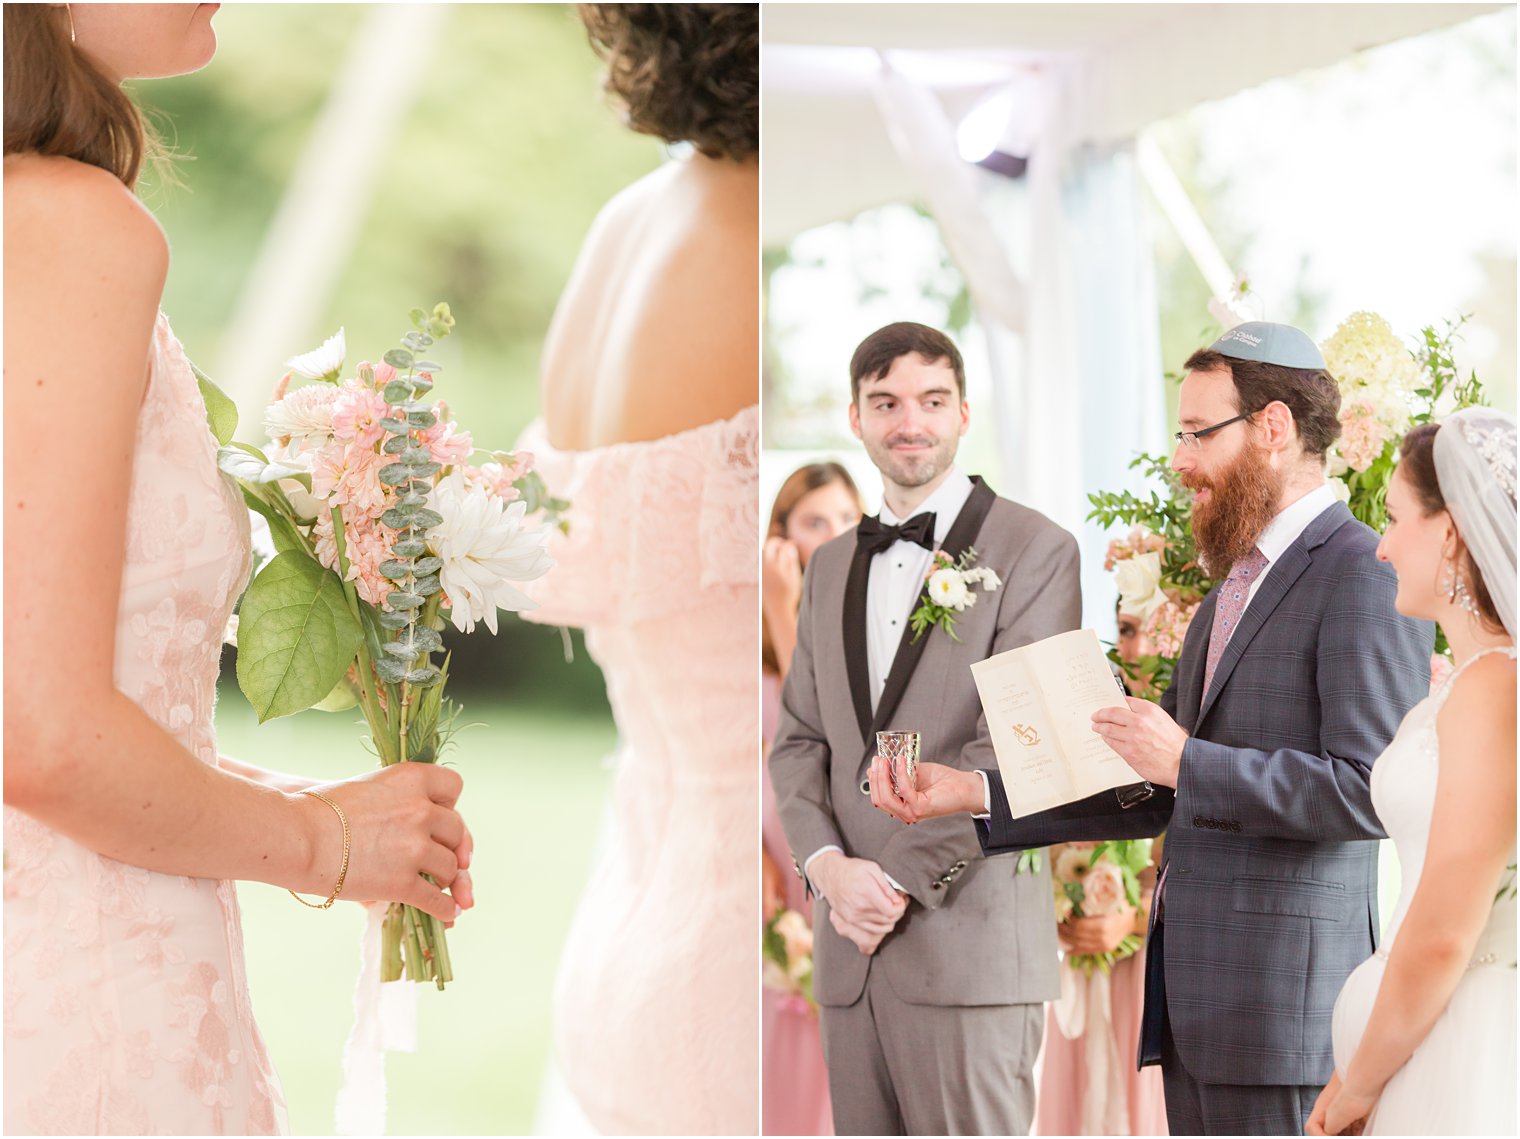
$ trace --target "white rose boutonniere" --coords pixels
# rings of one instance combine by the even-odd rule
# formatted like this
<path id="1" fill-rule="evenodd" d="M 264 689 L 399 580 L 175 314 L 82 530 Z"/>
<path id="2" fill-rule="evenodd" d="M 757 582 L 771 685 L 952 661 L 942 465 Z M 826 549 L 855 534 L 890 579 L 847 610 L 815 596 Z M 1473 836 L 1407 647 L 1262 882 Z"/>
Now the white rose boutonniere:
<path id="1" fill-rule="evenodd" d="M 975 605 L 978 595 L 972 591 L 977 585 L 988 591 L 995 591 L 1002 585 L 998 576 L 991 568 L 973 566 L 976 556 L 975 549 L 969 549 L 956 561 L 943 551 L 935 551 L 925 586 L 924 599 L 909 618 L 915 643 L 929 627 L 940 626 L 953 640 L 960 641 L 954 630 L 955 616 Z"/>

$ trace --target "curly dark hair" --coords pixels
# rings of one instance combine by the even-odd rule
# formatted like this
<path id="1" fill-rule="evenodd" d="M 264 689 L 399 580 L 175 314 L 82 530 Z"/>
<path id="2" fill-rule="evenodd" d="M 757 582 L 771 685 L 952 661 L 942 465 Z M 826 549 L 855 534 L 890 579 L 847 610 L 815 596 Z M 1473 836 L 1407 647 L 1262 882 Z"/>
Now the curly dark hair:
<path id="1" fill-rule="evenodd" d="M 628 128 L 672 142 L 689 142 L 704 156 L 743 161 L 759 153 L 758 4 L 578 4 L 579 14 L 594 49 L 608 62 L 603 86 L 622 108 Z"/>

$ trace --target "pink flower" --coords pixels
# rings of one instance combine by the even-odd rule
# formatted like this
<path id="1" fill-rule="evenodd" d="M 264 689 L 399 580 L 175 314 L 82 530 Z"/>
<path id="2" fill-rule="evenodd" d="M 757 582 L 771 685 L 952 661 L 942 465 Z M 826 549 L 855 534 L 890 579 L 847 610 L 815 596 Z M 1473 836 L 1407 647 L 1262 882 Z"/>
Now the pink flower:
<path id="1" fill-rule="evenodd" d="M 471 434 L 466 431 L 457 431 L 455 422 L 443 420 L 442 415 L 434 426 L 419 433 L 419 438 L 430 450 L 433 460 L 448 467 L 464 463 L 474 449 Z"/>
<path id="2" fill-rule="evenodd" d="M 1105 858 L 1094 863 L 1083 880 L 1083 897 L 1081 905 L 1085 916 L 1099 916 L 1120 912 L 1127 903 L 1122 874 L 1119 867 Z"/>
<path id="3" fill-rule="evenodd" d="M 328 504 L 354 508 L 356 512 L 376 517 L 387 508 L 387 491 L 379 479 L 379 470 L 390 461 L 388 457 L 357 441 L 346 443 L 335 441 L 317 454 L 313 467 L 313 494 Z"/>
<path id="4" fill-rule="evenodd" d="M 1180 656 L 1185 635 L 1199 604 L 1195 602 L 1185 607 L 1173 599 L 1156 609 L 1145 623 L 1143 630 L 1152 640 L 1158 655 L 1174 659 Z"/>
<path id="5" fill-rule="evenodd" d="M 1431 692 L 1435 691 L 1453 671 L 1453 666 L 1450 658 L 1441 654 L 1432 654 L 1430 662 L 1431 676 Z"/>
<path id="6" fill-rule="evenodd" d="M 490 493 L 508 504 L 517 500 L 522 496 L 514 483 L 532 470 L 533 455 L 524 452 L 498 454 L 507 456 L 505 462 L 489 461 L 478 467 L 464 467 L 466 479 L 473 484 L 482 486 Z"/>
<path id="7" fill-rule="evenodd" d="M 1382 453 L 1390 434 L 1389 428 L 1379 417 L 1371 403 L 1364 400 L 1355 402 L 1343 408 L 1341 413 L 1342 435 L 1338 443 L 1338 451 L 1343 460 L 1354 470 L 1366 471 Z"/>
<path id="8" fill-rule="evenodd" d="M 397 587 L 380 572 L 380 566 L 392 557 L 391 547 L 395 540 L 395 532 L 381 525 L 377 519 L 361 514 L 344 518 L 345 553 L 348 564 L 345 580 L 354 582 L 356 591 L 362 599 L 373 605 L 382 606 L 386 596 Z M 337 549 L 333 534 L 332 515 L 324 510 L 319 516 L 313 530 L 315 549 L 319 562 L 328 569 L 337 569 Z"/>
<path id="9" fill-rule="evenodd" d="M 397 378 L 398 372 L 394 367 L 383 361 L 373 366 L 375 377 L 375 387 L 377 391 L 382 390 L 388 383 Z"/>
<path id="10" fill-rule="evenodd" d="M 389 414 L 390 407 L 380 395 L 356 381 L 345 381 L 342 393 L 332 406 L 332 423 L 334 434 L 338 440 L 356 442 L 366 447 L 372 447 L 387 434 L 379 422 Z"/>

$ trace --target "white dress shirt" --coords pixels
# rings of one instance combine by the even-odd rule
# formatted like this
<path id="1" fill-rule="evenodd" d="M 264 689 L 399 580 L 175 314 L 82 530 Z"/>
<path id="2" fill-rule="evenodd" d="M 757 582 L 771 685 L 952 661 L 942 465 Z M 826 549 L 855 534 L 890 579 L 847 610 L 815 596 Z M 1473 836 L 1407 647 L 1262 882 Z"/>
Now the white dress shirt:
<path id="1" fill-rule="evenodd" d="M 934 553 L 912 542 L 899 541 L 873 557 L 869 572 L 866 603 L 866 638 L 870 700 L 873 713 L 879 702 L 901 640 L 930 570 Z M 935 514 L 934 546 L 942 546 L 950 529 L 972 493 L 973 482 L 953 465 L 944 480 L 907 518 L 899 518 L 884 502 L 879 515 L 881 523 L 896 526 L 924 512 Z M 815 858 L 826 851 L 842 849 L 831 843 L 813 852 L 802 864 L 805 874 Z M 888 876 L 888 881 L 901 892 L 903 888 Z"/>

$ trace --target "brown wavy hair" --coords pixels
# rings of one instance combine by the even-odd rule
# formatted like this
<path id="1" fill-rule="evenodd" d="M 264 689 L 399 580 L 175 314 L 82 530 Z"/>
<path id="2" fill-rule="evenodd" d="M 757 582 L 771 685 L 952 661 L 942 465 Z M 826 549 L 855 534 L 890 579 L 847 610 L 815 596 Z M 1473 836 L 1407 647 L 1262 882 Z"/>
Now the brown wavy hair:
<path id="1" fill-rule="evenodd" d="M 1435 437 L 1441 428 L 1440 424 L 1429 423 L 1416 426 L 1401 440 L 1398 470 L 1402 471 L 1419 502 L 1425 516 L 1447 510 L 1446 500 L 1440 488 L 1434 454 Z M 1499 634 L 1505 631 L 1496 605 L 1472 554 L 1458 532 L 1457 567 L 1478 607 L 1479 622 L 1488 631 Z"/>
<path id="2" fill-rule="evenodd" d="M 1304 454 L 1323 460 L 1329 448 L 1341 434 L 1340 412 L 1341 394 L 1335 379 L 1325 369 L 1302 369 L 1230 357 L 1210 349 L 1199 349 L 1188 358 L 1184 368 L 1189 371 L 1227 371 L 1232 377 L 1237 393 L 1237 408 L 1244 414 L 1254 414 L 1276 400 L 1282 402 L 1290 409 Z"/>
<path id="3" fill-rule="evenodd" d="M 68 10 L 57 5 L 5 3 L 3 17 L 4 49 L 4 154 L 27 152 L 73 159 L 108 171 L 134 189 L 145 161 L 158 159 L 162 151 L 134 102 L 91 56 L 71 42 Z"/>
<path id="4" fill-rule="evenodd" d="M 743 161 L 757 154 L 759 147 L 759 8 L 758 4 L 665 4 L 578 4 L 578 11 L 594 50 L 608 63 L 603 87 L 622 109 L 628 128 L 672 142 L 690 142 L 703 156 Z"/>
<path id="5" fill-rule="evenodd" d="M 863 514 L 864 507 L 858 487 L 846 468 L 837 462 L 829 461 L 805 465 L 792 473 L 784 482 L 778 492 L 772 508 L 766 538 L 784 537 L 790 514 L 800 500 L 813 491 L 834 484 L 842 485 L 854 499 Z M 762 667 L 774 675 L 781 672 L 767 622 L 762 617 Z"/>

